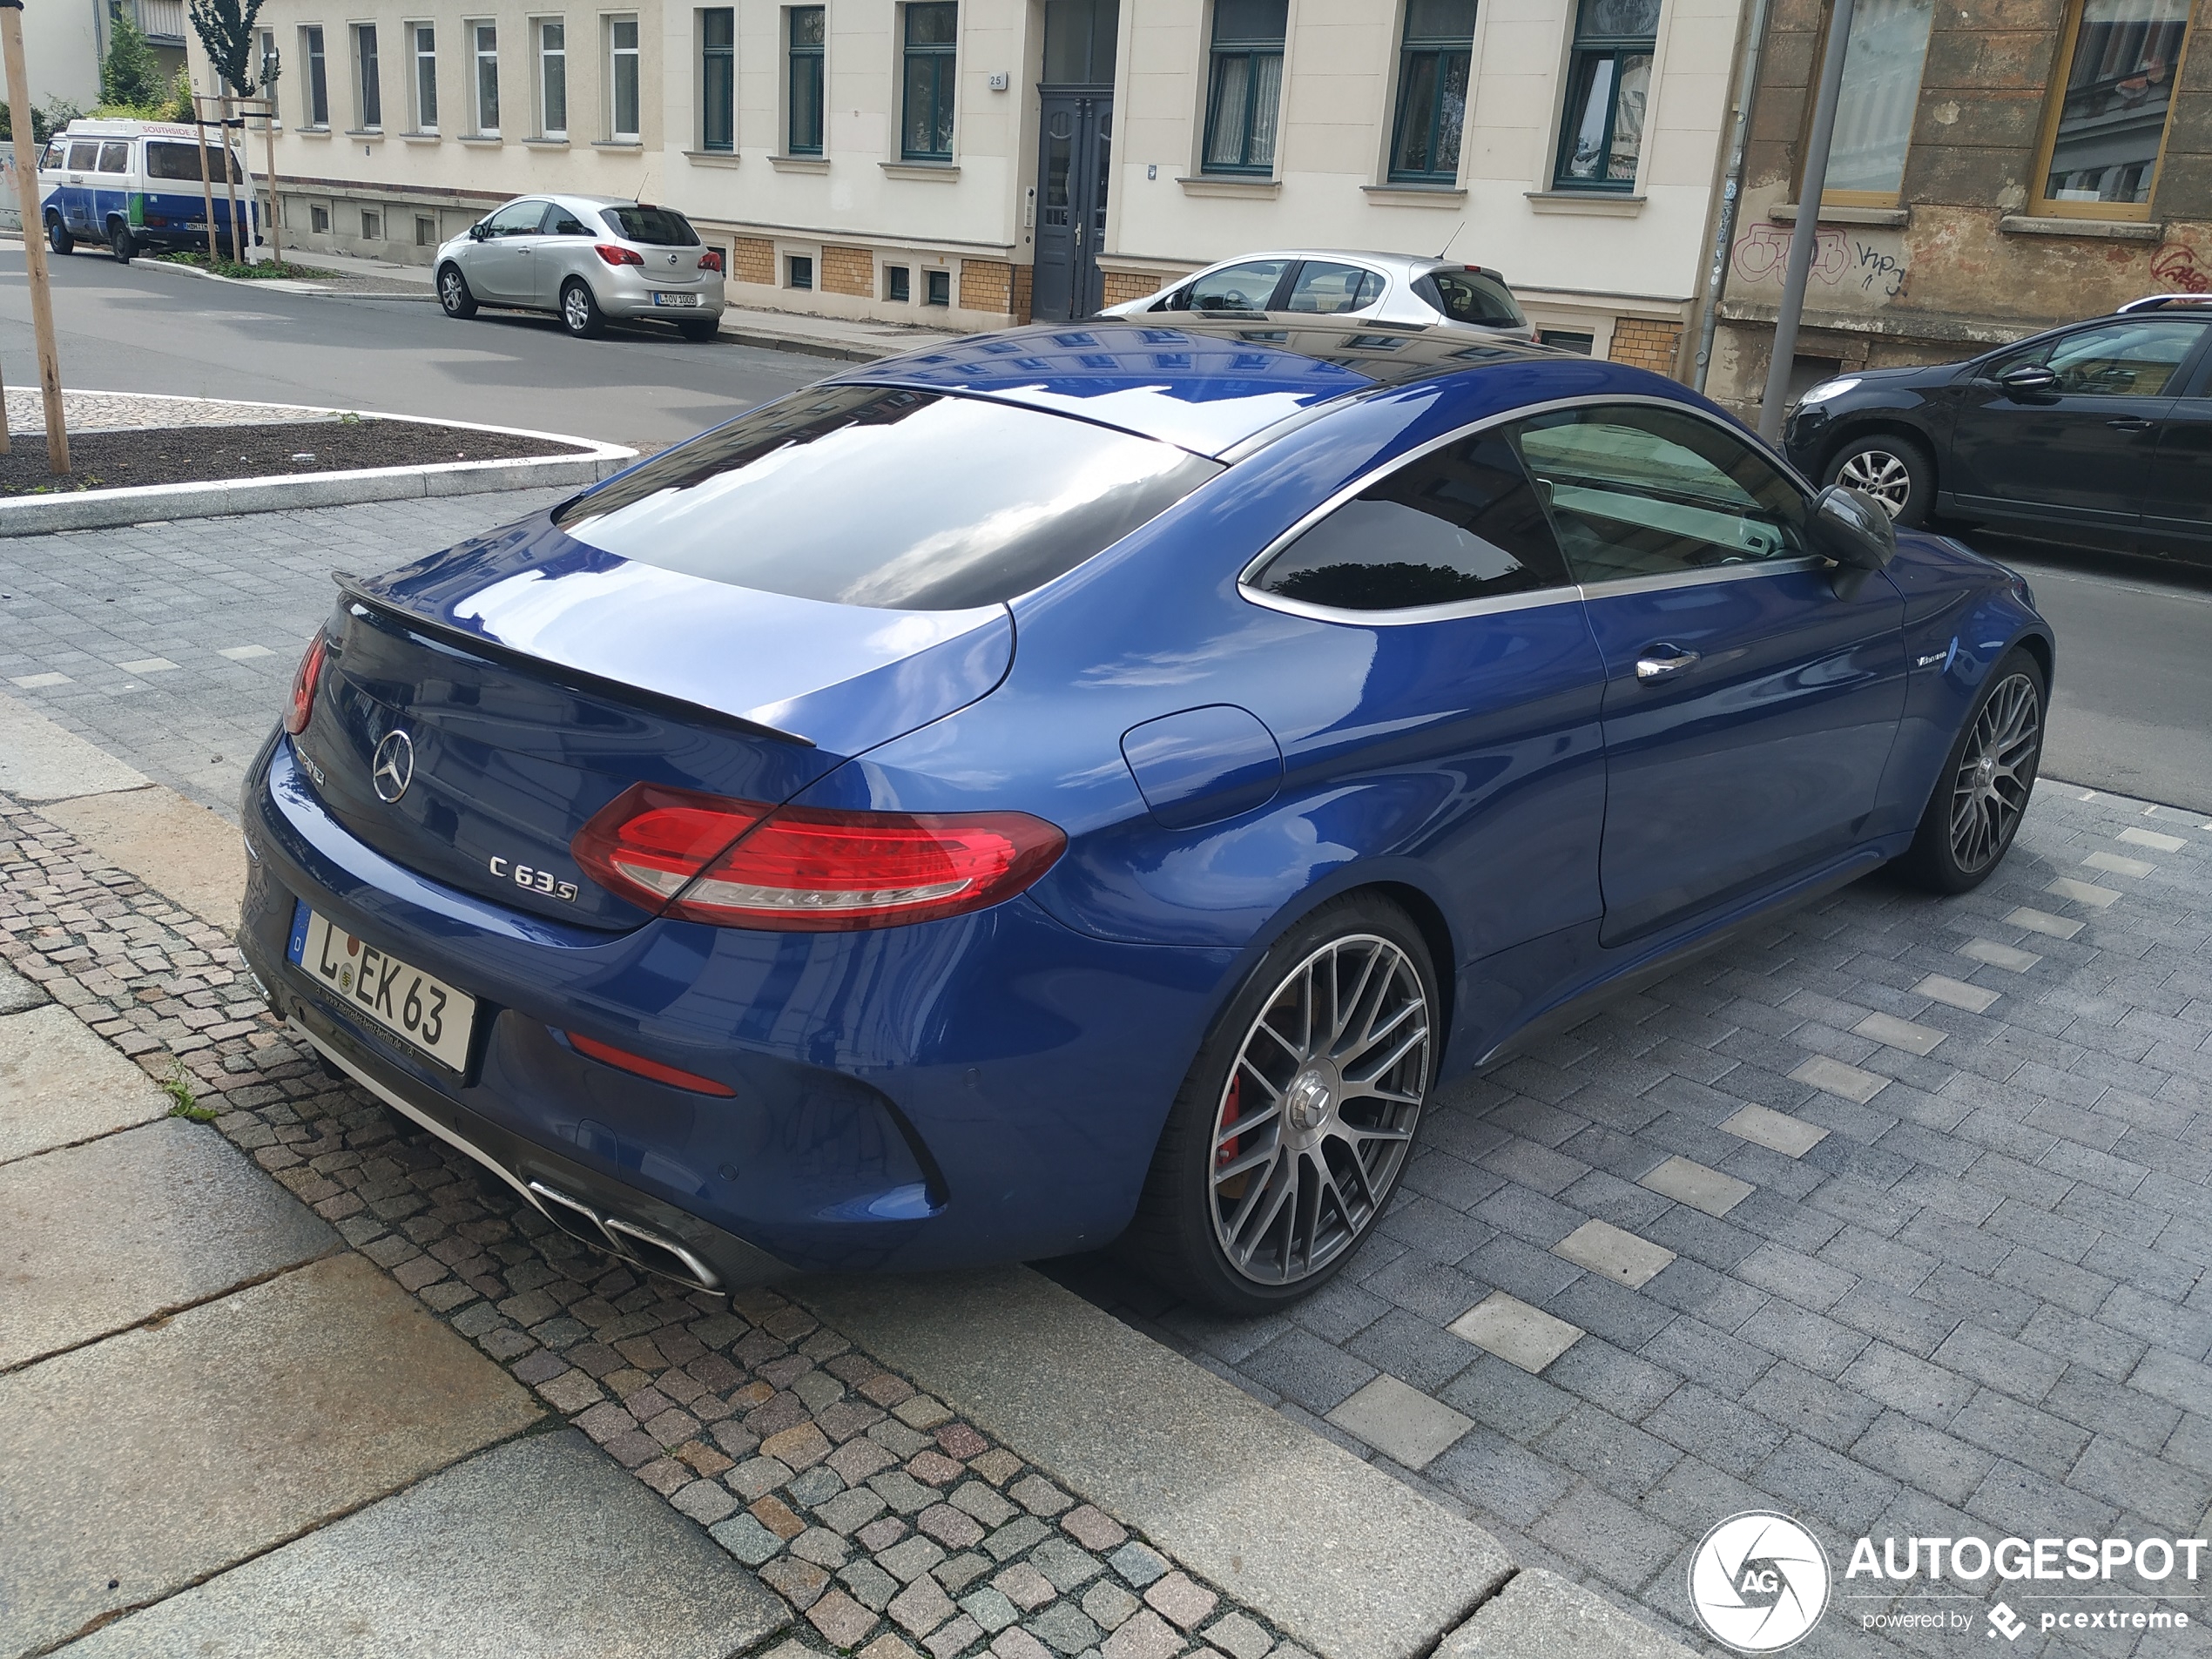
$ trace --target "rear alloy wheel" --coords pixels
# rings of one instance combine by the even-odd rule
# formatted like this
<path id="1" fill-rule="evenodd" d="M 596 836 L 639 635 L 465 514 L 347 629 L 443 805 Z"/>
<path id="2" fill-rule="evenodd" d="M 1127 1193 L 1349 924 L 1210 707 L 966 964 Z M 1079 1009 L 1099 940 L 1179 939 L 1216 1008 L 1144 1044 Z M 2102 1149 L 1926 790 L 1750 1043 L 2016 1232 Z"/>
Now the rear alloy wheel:
<path id="1" fill-rule="evenodd" d="M 588 338 L 596 336 L 604 331 L 606 319 L 589 286 L 580 279 L 571 278 L 563 287 L 560 296 L 560 316 L 564 327 L 575 338 Z"/>
<path id="2" fill-rule="evenodd" d="M 128 226 L 118 222 L 111 227 L 110 246 L 113 257 L 118 263 L 129 264 L 137 254 L 137 246 Z"/>
<path id="3" fill-rule="evenodd" d="M 462 273 L 455 265 L 448 264 L 441 268 L 437 280 L 438 298 L 445 314 L 458 320 L 473 317 L 477 309 L 477 304 Z"/>
<path id="4" fill-rule="evenodd" d="M 72 253 L 75 246 L 75 239 L 58 216 L 50 216 L 46 222 L 47 239 L 51 248 L 57 255 L 67 255 Z"/>
<path id="5" fill-rule="evenodd" d="M 1918 443 L 1899 435 L 1885 433 L 1850 441 L 1831 458 L 1826 482 L 1861 491 L 1877 501 L 1899 527 L 1918 528 L 1926 523 L 1934 490 L 1934 467 L 1925 450 Z"/>
<path id="6" fill-rule="evenodd" d="M 2044 732 L 2045 685 L 2040 666 L 2028 652 L 2015 650 L 1993 672 L 1946 763 L 1902 867 L 1920 884 L 1946 894 L 1963 893 L 1980 885 L 1998 867 L 2018 832 L 2037 777 Z"/>
<path id="7" fill-rule="evenodd" d="M 1403 912 L 1382 900 L 1358 895 L 1323 907 L 1271 951 L 1221 1017 L 1181 1090 L 1163 1134 L 1129 1245 L 1145 1269 L 1211 1307 L 1246 1314 L 1278 1308 L 1312 1292 L 1339 1270 L 1383 1214 L 1408 1157 L 1440 1049 L 1439 1000 L 1427 947 Z"/>

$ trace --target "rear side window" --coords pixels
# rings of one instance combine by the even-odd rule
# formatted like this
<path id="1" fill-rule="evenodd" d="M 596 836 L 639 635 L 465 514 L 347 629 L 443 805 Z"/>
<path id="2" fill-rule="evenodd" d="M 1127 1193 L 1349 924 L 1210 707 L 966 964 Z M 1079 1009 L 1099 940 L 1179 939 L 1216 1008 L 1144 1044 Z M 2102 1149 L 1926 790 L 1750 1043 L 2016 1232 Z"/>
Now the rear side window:
<path id="1" fill-rule="evenodd" d="M 698 245 L 699 238 L 685 216 L 671 209 L 656 206 L 631 206 L 602 209 L 602 217 L 613 234 L 632 242 L 648 246 L 693 246 Z"/>
<path id="2" fill-rule="evenodd" d="M 1514 326 L 1526 321 L 1506 286 L 1480 271 L 1471 269 L 1434 271 L 1414 284 L 1414 290 L 1444 315 L 1455 321 L 1480 325 Z"/>
<path id="3" fill-rule="evenodd" d="M 68 166 L 70 170 L 77 172 L 96 172 L 98 147 L 97 141 L 73 141 L 70 148 Z"/>
<path id="4" fill-rule="evenodd" d="M 1153 518 L 1222 469 L 1174 447 L 1067 417 L 973 399 L 868 387 L 829 387 L 785 398 L 668 451 L 556 511 L 554 521 L 579 541 L 619 556 L 722 583 L 809 599 L 893 610 L 959 610 L 1004 602 L 1070 570 Z"/>
<path id="5" fill-rule="evenodd" d="M 147 175 L 153 179 L 199 181 L 202 178 L 201 158 L 190 143 L 152 141 L 147 144 Z M 207 178 L 219 183 L 223 179 L 221 153 L 211 146 L 205 152 Z M 233 181 L 241 180 L 235 156 L 231 157 Z"/>
<path id="6" fill-rule="evenodd" d="M 103 173 L 121 174 L 128 172 L 130 145 L 126 139 L 103 143 L 98 170 Z"/>
<path id="7" fill-rule="evenodd" d="M 1269 562 L 1250 585 L 1299 602 L 1349 610 L 1376 611 L 1456 604 L 1568 585 L 1570 580 L 1534 489 L 1505 435 L 1482 433 L 1420 457 L 1336 509 Z"/>
<path id="8" fill-rule="evenodd" d="M 1291 312 L 1331 314 L 1358 311 L 1380 298 L 1383 284 L 1379 274 L 1363 268 L 1339 263 L 1311 260 L 1303 263 L 1283 309 Z"/>

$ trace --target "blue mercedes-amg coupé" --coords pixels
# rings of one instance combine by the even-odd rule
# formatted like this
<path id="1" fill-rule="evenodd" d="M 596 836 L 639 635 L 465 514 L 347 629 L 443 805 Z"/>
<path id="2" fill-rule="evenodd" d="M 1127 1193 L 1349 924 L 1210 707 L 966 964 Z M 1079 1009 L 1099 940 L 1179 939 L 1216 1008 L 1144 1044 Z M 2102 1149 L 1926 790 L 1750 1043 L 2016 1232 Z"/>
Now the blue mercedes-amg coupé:
<path id="1" fill-rule="evenodd" d="M 1438 1085 L 1757 919 L 1898 859 L 1939 892 L 1970 888 L 2006 853 L 2037 773 L 2054 642 L 2020 579 L 1940 536 L 1897 532 L 1865 497 L 1813 489 L 1730 417 L 1658 375 L 1532 347 L 1200 320 L 1018 329 L 858 368 L 745 415 L 522 523 L 343 590 L 247 783 L 246 954 L 276 1007 L 328 1062 L 485 1163 L 562 1225 L 628 1261 L 710 1288 L 799 1271 L 918 1269 L 1128 1244 L 1150 1269 L 1220 1307 L 1262 1310 L 1311 1291 L 1342 1265 L 1387 1205 Z"/>

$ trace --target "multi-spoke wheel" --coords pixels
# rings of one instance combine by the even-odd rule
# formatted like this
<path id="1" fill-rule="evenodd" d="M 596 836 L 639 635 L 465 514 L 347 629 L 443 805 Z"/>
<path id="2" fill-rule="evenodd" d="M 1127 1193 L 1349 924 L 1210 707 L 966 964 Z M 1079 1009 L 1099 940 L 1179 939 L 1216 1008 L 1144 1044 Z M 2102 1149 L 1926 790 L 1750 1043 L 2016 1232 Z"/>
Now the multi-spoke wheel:
<path id="1" fill-rule="evenodd" d="M 1861 491 L 1874 499 L 1896 523 L 1909 529 L 1923 524 L 1927 518 L 1934 487 L 1934 468 L 1925 450 L 1912 440 L 1896 434 L 1885 433 L 1850 441 L 1831 458 L 1826 482 Z"/>
<path id="2" fill-rule="evenodd" d="M 1980 884 L 2002 859 L 2017 833 L 2035 782 L 2043 740 L 2045 689 L 2040 666 L 2026 651 L 2015 651 L 1993 671 L 1948 759 L 1904 864 L 1910 873 L 1939 891 L 1960 893 Z"/>
<path id="3" fill-rule="evenodd" d="M 1130 1244 L 1148 1268 L 1218 1308 L 1248 1312 L 1279 1305 L 1311 1291 L 1340 1267 L 1382 1213 L 1406 1162 L 1441 1042 L 1433 971 L 1421 935 L 1393 905 L 1358 894 L 1321 908 L 1271 951 L 1218 1021 L 1171 1112 Z"/>

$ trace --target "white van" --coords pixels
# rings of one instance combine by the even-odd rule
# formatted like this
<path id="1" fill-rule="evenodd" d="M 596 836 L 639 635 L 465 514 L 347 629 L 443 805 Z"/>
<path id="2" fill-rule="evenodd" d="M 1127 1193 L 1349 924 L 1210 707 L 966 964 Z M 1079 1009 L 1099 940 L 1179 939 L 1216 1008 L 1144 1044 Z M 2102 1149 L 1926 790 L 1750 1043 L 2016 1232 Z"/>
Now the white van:
<path id="1" fill-rule="evenodd" d="M 70 253 L 79 239 L 98 240 L 125 262 L 138 253 L 206 247 L 207 221 L 199 130 L 190 125 L 125 119 L 78 118 L 51 137 L 39 166 L 38 183 L 42 219 L 49 244 L 57 254 Z M 235 258 L 228 197 L 215 147 L 206 152 L 219 248 Z M 244 230 L 255 244 L 260 238 L 248 177 L 234 149 L 228 157 Z"/>

